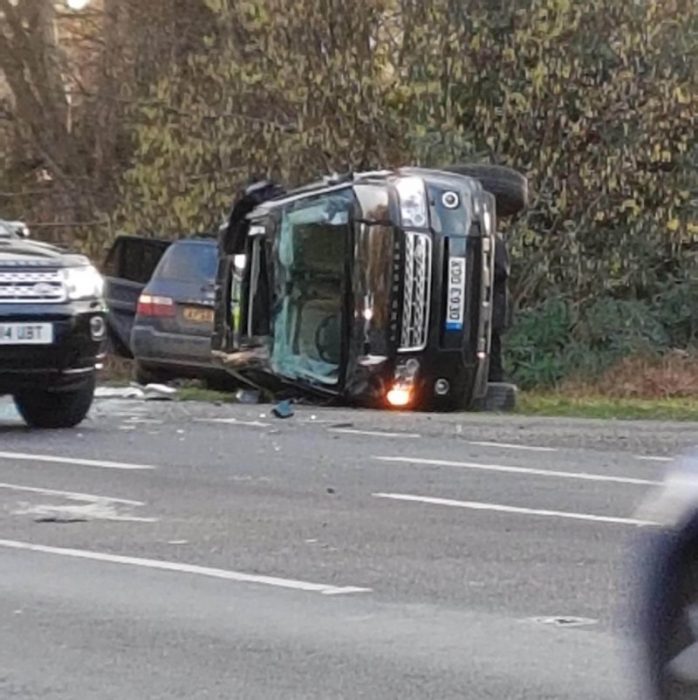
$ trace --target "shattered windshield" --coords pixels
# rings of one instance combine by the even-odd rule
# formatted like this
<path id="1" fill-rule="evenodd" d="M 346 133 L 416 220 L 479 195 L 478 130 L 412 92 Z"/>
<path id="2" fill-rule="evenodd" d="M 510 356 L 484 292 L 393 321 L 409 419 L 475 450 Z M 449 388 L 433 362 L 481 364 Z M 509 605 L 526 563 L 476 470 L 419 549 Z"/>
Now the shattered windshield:
<path id="1" fill-rule="evenodd" d="M 287 378 L 306 380 L 327 385 L 338 384 L 344 336 L 346 277 L 345 273 L 350 229 L 350 212 L 353 202 L 353 192 L 348 188 L 316 198 L 296 203 L 284 210 L 276 243 L 275 280 L 277 304 L 273 311 L 273 339 L 272 368 Z"/>

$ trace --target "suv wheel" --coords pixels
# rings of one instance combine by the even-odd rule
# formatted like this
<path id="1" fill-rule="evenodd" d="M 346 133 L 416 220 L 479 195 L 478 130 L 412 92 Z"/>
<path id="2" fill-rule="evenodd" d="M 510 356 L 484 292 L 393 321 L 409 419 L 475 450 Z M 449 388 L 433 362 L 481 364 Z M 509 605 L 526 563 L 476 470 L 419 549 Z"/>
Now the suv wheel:
<path id="1" fill-rule="evenodd" d="M 506 217 L 515 215 L 527 207 L 529 198 L 527 178 L 513 169 L 502 166 L 483 164 L 460 164 L 446 167 L 444 170 L 471 177 L 480 181 L 484 189 L 495 196 L 498 217 Z"/>
<path id="2" fill-rule="evenodd" d="M 59 392 L 55 391 L 42 390 L 19 394 L 14 397 L 14 401 L 21 416 L 30 427 L 53 429 L 71 428 L 76 426 L 84 420 L 91 406 L 93 400 L 96 382 L 96 377 L 95 374 L 77 390 Z"/>

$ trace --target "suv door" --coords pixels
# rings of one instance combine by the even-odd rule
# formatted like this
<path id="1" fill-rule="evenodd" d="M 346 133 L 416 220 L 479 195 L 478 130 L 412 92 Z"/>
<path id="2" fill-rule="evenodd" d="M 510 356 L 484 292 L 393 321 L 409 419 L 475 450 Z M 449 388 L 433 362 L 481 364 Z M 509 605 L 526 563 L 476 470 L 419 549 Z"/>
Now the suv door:
<path id="1" fill-rule="evenodd" d="M 119 236 L 115 240 L 106 257 L 103 266 L 103 273 L 105 280 L 105 296 L 109 311 L 107 320 L 110 351 L 120 356 L 129 358 L 133 357 L 130 347 L 130 337 L 140 294 L 150 279 L 163 254 L 170 247 L 171 241 L 132 236 Z"/>

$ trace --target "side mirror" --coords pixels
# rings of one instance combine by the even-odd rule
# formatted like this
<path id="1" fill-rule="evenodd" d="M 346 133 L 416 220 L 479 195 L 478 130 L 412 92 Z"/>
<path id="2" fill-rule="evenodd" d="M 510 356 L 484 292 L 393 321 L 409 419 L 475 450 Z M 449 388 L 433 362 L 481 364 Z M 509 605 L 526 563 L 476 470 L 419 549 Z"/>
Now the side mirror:
<path id="1" fill-rule="evenodd" d="M 27 225 L 24 222 L 14 221 L 9 223 L 11 228 L 13 228 L 16 236 L 25 239 L 30 237 L 30 231 Z"/>
<path id="2" fill-rule="evenodd" d="M 0 219 L 0 236 L 24 238 L 28 238 L 30 235 L 29 229 L 24 222 L 14 221 L 4 221 Z"/>

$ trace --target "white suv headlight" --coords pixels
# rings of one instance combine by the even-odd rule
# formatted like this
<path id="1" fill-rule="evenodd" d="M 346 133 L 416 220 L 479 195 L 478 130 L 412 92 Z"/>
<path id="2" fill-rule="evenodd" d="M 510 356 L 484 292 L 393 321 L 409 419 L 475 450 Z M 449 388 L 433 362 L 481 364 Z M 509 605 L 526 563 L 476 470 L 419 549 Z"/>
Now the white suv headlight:
<path id="1" fill-rule="evenodd" d="M 102 276 L 92 265 L 70 268 L 63 269 L 64 282 L 69 300 L 77 300 L 94 298 L 98 299 L 102 297 L 104 289 L 104 282 Z"/>
<path id="2" fill-rule="evenodd" d="M 428 219 L 426 193 L 423 179 L 416 177 L 405 177 L 397 180 L 395 185 L 399 196 L 402 224 L 404 228 L 423 228 L 427 226 Z"/>

